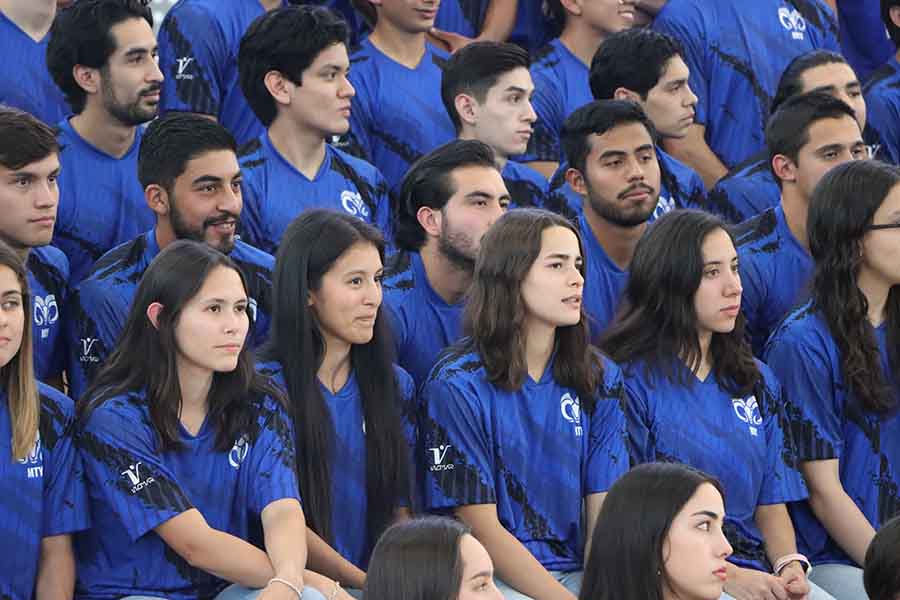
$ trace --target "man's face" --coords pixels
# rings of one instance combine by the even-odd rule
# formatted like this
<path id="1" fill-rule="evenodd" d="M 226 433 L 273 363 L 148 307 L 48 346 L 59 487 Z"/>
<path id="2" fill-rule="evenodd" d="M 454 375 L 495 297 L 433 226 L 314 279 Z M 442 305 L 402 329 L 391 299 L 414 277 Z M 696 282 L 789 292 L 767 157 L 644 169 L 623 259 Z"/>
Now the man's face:
<path id="1" fill-rule="evenodd" d="M 656 208 L 660 190 L 661 174 L 654 143 L 647 129 L 641 122 L 619 125 L 600 135 L 593 134 L 589 137 L 591 149 L 585 163 L 584 186 L 586 193 L 585 212 L 592 211 L 596 216 L 621 227 L 634 227 L 645 223 Z"/>
<path id="2" fill-rule="evenodd" d="M 827 118 L 814 122 L 808 130 L 809 142 L 800 149 L 797 160 L 795 182 L 804 198 L 809 199 L 819 181 L 829 170 L 838 165 L 853 160 L 867 159 L 867 150 L 862 138 L 858 122 L 849 116 L 843 116 L 839 118 Z"/>
<path id="3" fill-rule="evenodd" d="M 24 249 L 50 244 L 56 219 L 59 196 L 57 181 L 60 169 L 60 163 L 57 153 L 52 153 L 45 158 L 31 163 L 19 169 L 13 170 L 0 165 L 0 237 L 16 249 Z"/>
<path id="4" fill-rule="evenodd" d="M 635 14 L 637 9 L 635 0 L 576 0 L 572 3 L 581 10 L 581 16 L 587 25 L 599 32 L 605 37 L 624 30 L 634 26 Z"/>
<path id="5" fill-rule="evenodd" d="M 534 92 L 534 85 L 528 69 L 519 67 L 502 75 L 494 86 L 489 89 L 483 103 L 474 102 L 475 118 L 475 137 L 493 148 L 496 152 L 504 157 L 525 153 L 537 116 L 531 104 L 531 97 Z"/>
<path id="6" fill-rule="evenodd" d="M 395 28 L 405 33 L 426 33 L 433 27 L 441 0 L 370 0 L 377 8 L 378 22 L 385 21 Z"/>
<path id="7" fill-rule="evenodd" d="M 203 154 L 189 161 L 184 172 L 175 181 L 169 200 L 169 221 L 177 239 L 188 239 L 204 242 L 226 254 L 233 249 L 242 207 L 241 185 L 241 174 L 235 153 L 230 150 L 214 150 Z"/>
<path id="8" fill-rule="evenodd" d="M 865 100 L 863 96 L 861 85 L 853 69 L 847 63 L 830 63 L 806 70 L 801 76 L 802 94 L 814 91 L 821 91 L 829 94 L 845 102 L 854 110 L 861 129 L 865 128 L 867 114 Z"/>
<path id="9" fill-rule="evenodd" d="M 116 49 L 109 58 L 106 65 L 100 69 L 100 97 L 104 108 L 111 117 L 126 126 L 134 126 L 150 121 L 157 116 L 163 77 L 157 63 L 157 46 L 155 37 L 149 24 L 144 19 L 134 18 L 119 23 L 111 28 L 111 33 L 116 42 Z"/>
<path id="10" fill-rule="evenodd" d="M 350 66 L 347 50 L 344 44 L 338 43 L 325 48 L 307 69 L 303 71 L 300 85 L 289 83 L 291 90 L 291 100 L 287 111 L 299 130 L 314 132 L 324 138 L 345 133 L 349 130 L 349 121 L 351 109 L 351 100 L 356 92 L 347 77 Z"/>
<path id="11" fill-rule="evenodd" d="M 671 138 L 683 138 L 693 123 L 697 98 L 692 91 L 688 83 L 689 69 L 681 57 L 676 55 L 667 62 L 663 73 L 656 85 L 648 92 L 646 100 L 640 103 L 661 136 Z"/>

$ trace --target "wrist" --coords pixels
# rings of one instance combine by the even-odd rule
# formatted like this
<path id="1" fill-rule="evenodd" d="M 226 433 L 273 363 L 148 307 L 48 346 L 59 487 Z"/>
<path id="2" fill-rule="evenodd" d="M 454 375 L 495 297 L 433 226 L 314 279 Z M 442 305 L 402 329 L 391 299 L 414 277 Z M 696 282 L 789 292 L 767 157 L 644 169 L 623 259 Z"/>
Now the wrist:
<path id="1" fill-rule="evenodd" d="M 803 554 L 793 553 L 784 556 L 777 560 L 774 565 L 773 571 L 776 576 L 781 576 L 786 569 L 796 569 L 805 576 L 808 575 L 812 568 L 810 561 Z"/>

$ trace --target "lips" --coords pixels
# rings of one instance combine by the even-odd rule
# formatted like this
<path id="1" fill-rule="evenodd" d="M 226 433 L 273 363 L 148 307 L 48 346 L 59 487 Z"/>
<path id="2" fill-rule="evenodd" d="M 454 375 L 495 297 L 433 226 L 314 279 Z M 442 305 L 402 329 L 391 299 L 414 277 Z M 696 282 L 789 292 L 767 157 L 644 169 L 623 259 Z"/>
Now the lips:
<path id="1" fill-rule="evenodd" d="M 34 219 L 32 219 L 28 222 L 39 225 L 51 226 L 55 224 L 55 217 L 51 216 L 41 217 Z"/>
<path id="2" fill-rule="evenodd" d="M 562 301 L 563 303 L 572 307 L 580 307 L 582 300 L 582 295 L 574 295 L 563 299 Z"/>
<path id="3" fill-rule="evenodd" d="M 720 312 L 724 313 L 729 316 L 737 316 L 740 310 L 740 305 L 734 305 L 723 308 Z"/>
<path id="4" fill-rule="evenodd" d="M 727 569 L 724 567 L 713 572 L 715 576 L 719 578 L 722 582 L 727 580 Z"/>

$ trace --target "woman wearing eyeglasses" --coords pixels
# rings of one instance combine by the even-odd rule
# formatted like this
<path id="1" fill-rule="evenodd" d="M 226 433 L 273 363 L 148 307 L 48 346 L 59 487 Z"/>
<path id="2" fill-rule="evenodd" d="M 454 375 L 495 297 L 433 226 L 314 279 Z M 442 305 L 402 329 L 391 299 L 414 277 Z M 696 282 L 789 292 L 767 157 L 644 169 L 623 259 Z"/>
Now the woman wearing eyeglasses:
<path id="1" fill-rule="evenodd" d="M 809 301 L 789 314 L 768 342 L 764 358 L 780 378 L 789 401 L 789 417 L 809 491 L 809 500 L 792 507 L 799 548 L 815 565 L 810 579 L 839 599 L 866 598 L 860 566 L 877 529 L 900 511 L 900 334 L 900 169 L 874 161 L 860 161 L 837 166 L 820 181 L 811 200 L 808 223 L 809 248 L 816 263 Z"/>

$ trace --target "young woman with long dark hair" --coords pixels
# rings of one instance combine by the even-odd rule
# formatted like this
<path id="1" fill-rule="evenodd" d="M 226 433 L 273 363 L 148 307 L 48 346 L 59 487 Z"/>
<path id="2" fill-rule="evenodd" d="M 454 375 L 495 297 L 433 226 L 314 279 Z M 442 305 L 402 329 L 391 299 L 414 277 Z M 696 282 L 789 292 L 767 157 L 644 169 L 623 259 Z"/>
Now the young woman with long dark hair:
<path id="1" fill-rule="evenodd" d="M 795 537 L 786 503 L 807 497 L 790 437 L 786 436 L 782 391 L 771 370 L 755 359 L 745 338 L 740 307 L 742 289 L 733 237 L 719 218 L 701 211 L 679 210 L 663 215 L 638 243 L 617 319 L 602 339 L 602 348 L 625 370 L 629 448 L 633 464 L 658 461 L 681 462 L 720 478 L 730 501 L 724 531 L 735 551 L 730 558 L 725 593 L 738 598 L 802 598 L 811 590 L 806 577 L 807 560 L 797 553 Z M 814 599 L 822 590 L 812 589 Z"/>
<path id="2" fill-rule="evenodd" d="M 813 580 L 839 598 L 865 598 L 861 568 L 867 548 L 878 528 L 900 512 L 900 276 L 900 169 L 880 162 L 862 161 L 837 167 L 822 178 L 811 199 L 808 223 L 810 249 L 815 265 L 809 300 L 788 315 L 769 341 L 764 355 L 785 387 L 792 409 L 790 413 L 803 473 L 809 488 L 809 502 L 792 507 L 801 548 L 814 563 Z"/>
<path id="3" fill-rule="evenodd" d="M 503 215 L 483 237 L 464 317 L 466 338 L 438 361 L 422 390 L 425 412 L 423 419 L 427 508 L 437 511 L 451 511 L 472 528 L 475 536 L 487 549 L 497 569 L 498 585 L 507 599 L 536 598 L 574 599 L 580 588 L 585 552 L 581 523 L 583 504 L 591 526 L 609 486 L 628 468 L 624 440 L 624 419 L 619 405 L 622 392 L 621 371 L 589 345 L 589 334 L 581 303 L 585 278 L 582 244 L 576 229 L 564 218 L 544 210 L 520 209 Z"/>
<path id="4" fill-rule="evenodd" d="M 78 539 L 78 597 L 89 599 L 162 596 L 174 600 L 205 598 L 295 598 L 322 597 L 310 588 L 303 589 L 306 556 L 305 524 L 293 468 L 294 450 L 289 419 L 279 401 L 280 395 L 257 371 L 245 343 L 251 326 L 246 285 L 242 273 L 230 258 L 204 243 L 178 241 L 163 249 L 143 275 L 118 344 L 79 403 L 79 443 L 89 484 L 93 528 Z M 247 541 L 252 539 L 266 548 L 265 552 Z"/>
<path id="5" fill-rule="evenodd" d="M 408 510 L 411 492 L 410 454 L 415 435 L 412 403 L 415 390 L 410 375 L 390 362 L 392 353 L 381 308 L 384 242 L 378 230 L 353 216 L 334 211 L 319 209 L 304 212 L 288 226 L 278 249 L 274 279 L 274 316 L 270 341 L 264 352 L 262 371 L 273 376 L 286 393 L 296 432 L 297 461 L 296 468 L 309 527 L 310 567 L 349 587 L 362 590 L 370 552 L 382 531 Z"/>

